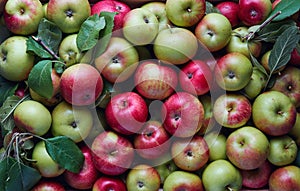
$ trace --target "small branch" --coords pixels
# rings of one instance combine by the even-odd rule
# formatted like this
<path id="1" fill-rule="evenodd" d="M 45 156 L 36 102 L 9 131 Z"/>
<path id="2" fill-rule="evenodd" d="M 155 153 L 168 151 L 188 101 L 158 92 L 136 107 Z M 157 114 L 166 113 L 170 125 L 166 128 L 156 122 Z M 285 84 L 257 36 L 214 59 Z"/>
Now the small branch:
<path id="1" fill-rule="evenodd" d="M 32 35 L 31 37 L 32 37 L 34 41 L 35 41 L 39 44 L 50 54 L 57 60 L 61 59 L 46 45 L 40 38 L 39 38 Z"/>

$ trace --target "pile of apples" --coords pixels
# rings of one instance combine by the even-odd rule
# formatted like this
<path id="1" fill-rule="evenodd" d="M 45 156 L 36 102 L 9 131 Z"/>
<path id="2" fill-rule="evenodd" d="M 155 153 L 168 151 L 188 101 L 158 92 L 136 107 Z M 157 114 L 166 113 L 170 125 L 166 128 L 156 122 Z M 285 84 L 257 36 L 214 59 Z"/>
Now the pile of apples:
<path id="1" fill-rule="evenodd" d="M 300 15 L 300 0 L 274 0 L 157 0 L 0 0 L 0 119 L 1 123 L 0 190 L 16 189 L 38 191 L 46 190 L 141 191 L 179 191 L 260 190 L 283 191 L 300 190 Z M 16 163 L 22 176 L 14 176 L 10 171 L 13 167 Z M 51 152 L 50 139 L 55 147 Z M 55 158 L 51 153 L 60 153 Z"/>

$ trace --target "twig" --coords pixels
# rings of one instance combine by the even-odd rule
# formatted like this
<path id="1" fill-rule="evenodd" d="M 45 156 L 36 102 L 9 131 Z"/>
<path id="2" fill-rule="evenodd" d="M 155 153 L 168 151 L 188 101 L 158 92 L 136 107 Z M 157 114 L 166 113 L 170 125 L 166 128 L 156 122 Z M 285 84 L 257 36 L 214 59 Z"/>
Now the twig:
<path id="1" fill-rule="evenodd" d="M 39 44 L 50 54 L 57 60 L 61 59 L 46 45 L 40 38 L 39 38 L 32 35 L 31 37 L 32 37 L 34 41 L 35 41 Z"/>

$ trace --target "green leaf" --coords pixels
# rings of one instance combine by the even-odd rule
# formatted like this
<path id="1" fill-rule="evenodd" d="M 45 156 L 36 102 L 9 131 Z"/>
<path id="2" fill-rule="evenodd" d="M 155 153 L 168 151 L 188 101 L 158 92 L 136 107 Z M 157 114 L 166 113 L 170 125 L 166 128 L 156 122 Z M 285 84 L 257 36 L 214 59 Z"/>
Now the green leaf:
<path id="1" fill-rule="evenodd" d="M 54 68 L 56 72 L 56 73 L 61 74 L 62 74 L 66 67 L 66 65 L 62 62 L 55 62 L 54 64 Z"/>
<path id="2" fill-rule="evenodd" d="M 98 41 L 99 37 L 99 31 L 105 27 L 105 18 L 96 14 L 94 14 L 85 20 L 81 26 L 81 27 L 78 33 L 76 41 L 78 49 L 82 52 L 90 49 L 96 45 Z"/>
<path id="3" fill-rule="evenodd" d="M 76 144 L 69 138 L 65 136 L 55 136 L 57 137 L 48 138 L 45 142 L 46 149 L 52 159 L 56 162 L 62 167 L 72 172 L 77 173 L 79 172 L 82 167 L 84 161 L 84 157 L 83 154 Z"/>
<path id="4" fill-rule="evenodd" d="M 53 94 L 53 88 L 51 75 L 52 69 L 52 61 L 50 60 L 43 60 L 34 65 L 34 66 L 30 72 L 28 78 L 28 86 L 38 94 L 46 98 L 51 98 Z"/>
<path id="5" fill-rule="evenodd" d="M 13 158 L 9 157 L 6 158 L 0 162 L 0 190 L 10 190 L 27 191 L 31 189 L 41 178 L 40 174 L 37 170 L 22 163 Z"/>
<path id="6" fill-rule="evenodd" d="M 27 40 L 26 45 L 27 43 L 27 52 L 32 53 L 30 54 L 34 54 L 41 58 L 47 58 L 51 59 L 53 58 L 51 54 L 47 51 L 45 50 L 43 46 L 42 46 L 31 37 L 30 36 Z"/>
<path id="7" fill-rule="evenodd" d="M 255 58 L 251 52 L 250 50 L 250 58 L 253 65 L 254 66 L 258 68 L 258 70 L 259 70 L 265 74 L 268 75 L 267 71 L 266 70 L 262 65 L 261 62 L 260 64 L 256 57 Z"/>
<path id="8" fill-rule="evenodd" d="M 277 13 L 279 11 L 281 11 L 281 15 L 280 13 L 275 19 L 274 17 L 273 21 L 279 21 L 284 19 L 292 15 L 298 11 L 299 11 L 300 7 L 300 1 L 298 0 L 281 0 L 276 6 L 269 16 L 270 17 L 271 17 Z"/>
<path id="9" fill-rule="evenodd" d="M 0 77 L 0 105 L 1 107 L 3 103 L 6 99 L 8 97 L 12 95 L 14 95 L 14 94 L 17 89 L 18 85 L 19 84 L 11 81 L 9 81 L 7 80 L 1 76 Z"/>
<path id="10" fill-rule="evenodd" d="M 214 6 L 211 2 L 207 1 L 205 2 L 206 4 L 206 11 L 205 12 L 206 14 L 211 13 L 220 13 L 220 11 L 215 7 Z"/>

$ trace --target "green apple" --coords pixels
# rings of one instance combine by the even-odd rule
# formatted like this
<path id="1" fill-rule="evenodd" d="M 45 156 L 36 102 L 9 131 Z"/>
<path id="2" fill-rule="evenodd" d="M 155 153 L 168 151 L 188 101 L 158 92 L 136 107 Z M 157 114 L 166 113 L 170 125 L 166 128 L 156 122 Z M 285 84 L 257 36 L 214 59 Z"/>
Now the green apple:
<path id="1" fill-rule="evenodd" d="M 206 46 L 209 51 L 214 52 L 220 50 L 226 46 L 230 40 L 232 31 L 232 27 L 230 21 L 223 15 L 219 13 L 209 13 L 204 16 L 196 26 L 195 30 L 195 34 L 196 36 L 202 44 Z"/>
<path id="2" fill-rule="evenodd" d="M 57 0 L 49 0 L 47 8 L 47 14 L 46 14 L 48 19 L 53 22 L 65 33 L 74 33 L 78 32 L 83 22 L 90 16 L 91 12 L 91 8 L 88 0 L 63 0 L 65 1 Z"/>
<path id="3" fill-rule="evenodd" d="M 64 38 L 60 44 L 59 47 L 59 55 L 63 60 L 66 64 L 67 67 L 74 64 L 79 63 L 83 55 L 78 49 L 76 41 L 77 35 L 77 33 L 73 34 L 71 34 L 65 37 Z"/>
<path id="4" fill-rule="evenodd" d="M 267 77 L 266 74 L 261 71 L 256 67 L 253 67 L 253 73 L 252 73 L 250 81 L 248 83 L 243 89 L 246 95 L 249 99 L 253 99 L 259 95 L 264 88 L 266 84 Z"/>
<path id="5" fill-rule="evenodd" d="M 91 110 L 87 107 L 79 107 L 73 106 L 70 104 L 64 101 L 62 101 L 62 102 L 55 106 L 55 107 L 52 112 L 52 116 L 53 122 L 52 121 L 51 131 L 54 136 L 66 136 L 70 138 L 75 142 L 80 142 L 86 138 L 89 134 L 93 126 L 93 116 Z"/>
<path id="6" fill-rule="evenodd" d="M 36 161 L 37 162 L 33 163 L 34 167 L 40 172 L 41 176 L 49 178 L 56 177 L 64 173 L 65 169 L 59 166 L 59 164 L 54 161 L 50 156 L 47 151 L 45 146 L 45 142 L 43 141 L 37 142 L 33 149 L 32 154 L 32 160 Z"/>
<path id="7" fill-rule="evenodd" d="M 172 159 L 170 160 L 169 160 L 157 166 L 155 166 L 155 168 L 158 172 L 160 176 L 161 182 L 163 184 L 167 177 L 173 172 L 177 170 L 178 170 L 178 168 Z"/>
<path id="8" fill-rule="evenodd" d="M 126 14 L 124 18 L 123 29 L 123 34 L 126 39 L 132 43 L 136 45 L 145 45 L 151 43 L 155 38 L 159 30 L 159 22 L 155 14 L 149 10 L 144 8 L 136 8 L 131 10 Z"/>
<path id="9" fill-rule="evenodd" d="M 207 94 L 204 94 L 199 96 L 199 100 L 200 100 L 204 108 L 204 118 L 202 126 L 199 131 L 198 133 L 199 135 L 203 135 L 207 133 L 213 131 L 211 130 L 216 129 L 220 126 L 217 126 L 217 124 L 213 116 L 213 101 L 211 95 Z"/>
<path id="10" fill-rule="evenodd" d="M 45 106 L 38 102 L 33 100 L 26 100 L 19 104 L 14 111 L 13 116 L 15 123 L 15 125 L 19 128 L 27 130 L 27 131 L 35 134 L 41 136 L 47 133 L 51 126 L 52 120 L 51 114 L 50 112 Z"/>
<path id="11" fill-rule="evenodd" d="M 208 164 L 208 165 L 204 170 L 202 175 L 202 179 L 204 187 L 206 191 L 225 191 L 223 190 L 237 191 L 241 189 L 242 187 L 242 177 L 238 169 L 228 161 L 226 160 L 220 159 L 212 162 Z"/>
<path id="12" fill-rule="evenodd" d="M 289 131 L 289 135 L 294 138 L 294 139 L 296 142 L 298 147 L 300 147 L 300 112 L 297 112 L 297 115 L 295 124 L 291 130 Z"/>
<path id="13" fill-rule="evenodd" d="M 0 48 L 0 75 L 8 80 L 13 81 L 22 81 L 28 78 L 28 76 L 34 64 L 34 55 L 27 53 L 27 47 L 26 42 L 28 38 L 23 36 L 11 36 L 1 43 Z"/>
<path id="14" fill-rule="evenodd" d="M 205 134 L 204 138 L 209 148 L 209 161 L 213 161 L 221 159 L 227 159 L 226 150 L 226 137 L 223 133 L 215 131 L 212 131 L 207 134 Z"/>

